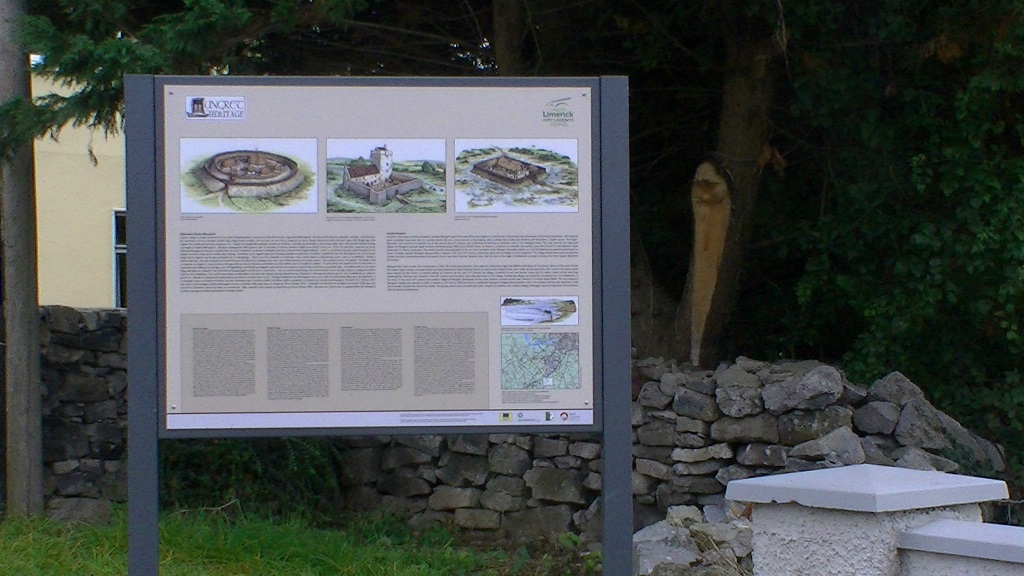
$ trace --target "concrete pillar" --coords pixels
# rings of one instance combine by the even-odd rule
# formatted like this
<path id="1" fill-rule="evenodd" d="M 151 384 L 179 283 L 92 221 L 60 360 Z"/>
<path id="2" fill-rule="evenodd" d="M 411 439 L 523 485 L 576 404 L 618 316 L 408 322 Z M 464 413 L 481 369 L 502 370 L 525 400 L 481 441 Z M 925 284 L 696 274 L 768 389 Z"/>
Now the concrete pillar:
<path id="1" fill-rule="evenodd" d="M 957 475 L 864 464 L 860 465 L 762 477 L 729 482 L 726 499 L 752 503 L 753 555 L 755 576 L 899 576 L 901 567 L 897 544 L 901 532 L 941 519 L 981 522 L 980 502 L 1008 498 L 1007 485 L 1001 481 Z"/>

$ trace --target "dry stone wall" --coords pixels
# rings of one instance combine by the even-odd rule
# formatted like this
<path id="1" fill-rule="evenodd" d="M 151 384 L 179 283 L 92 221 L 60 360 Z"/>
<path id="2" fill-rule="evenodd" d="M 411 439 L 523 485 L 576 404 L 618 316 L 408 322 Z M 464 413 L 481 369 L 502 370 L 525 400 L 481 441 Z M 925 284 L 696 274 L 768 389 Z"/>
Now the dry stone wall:
<path id="1" fill-rule="evenodd" d="M 816 362 L 761 362 L 742 357 L 711 372 L 685 369 L 668 360 L 652 359 L 634 361 L 633 452 L 632 484 L 638 528 L 663 519 L 670 506 L 699 505 L 707 521 L 725 517 L 722 494 L 728 481 L 760 475 L 866 462 L 915 468 L 983 473 L 1003 470 L 1001 451 L 934 408 L 918 387 L 896 371 L 865 388 L 848 381 L 839 369 Z M 598 538 L 602 461 L 599 435 L 489 435 L 366 436 L 339 440 L 346 454 L 340 477 L 350 508 L 390 511 L 408 518 L 416 526 L 440 521 L 470 530 L 496 530 L 522 539 L 572 530 Z M 42 308 L 44 431 L 48 508 L 58 518 L 102 518 L 109 513 L 109 502 L 126 499 L 126 401 L 125 314 L 123 310 L 79 310 L 58 306 Z"/>
<path id="2" fill-rule="evenodd" d="M 57 519 L 86 519 L 103 521 L 110 516 L 112 502 L 126 501 L 127 495 L 127 467 L 125 462 L 127 429 L 126 318 L 124 310 L 81 310 L 60 306 L 48 306 L 41 309 L 43 445 L 45 492 L 48 514 Z"/>

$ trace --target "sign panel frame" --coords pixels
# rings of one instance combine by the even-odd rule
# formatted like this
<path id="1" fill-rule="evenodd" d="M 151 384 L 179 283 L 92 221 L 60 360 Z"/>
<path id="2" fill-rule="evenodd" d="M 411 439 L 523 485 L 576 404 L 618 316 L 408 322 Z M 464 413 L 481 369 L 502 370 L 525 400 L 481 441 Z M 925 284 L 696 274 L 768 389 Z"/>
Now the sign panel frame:
<path id="1" fill-rule="evenodd" d="M 161 324 L 156 330 L 160 353 L 160 392 L 159 396 L 161 420 L 160 438 L 256 436 L 365 434 L 369 428 L 376 433 L 430 433 L 442 429 L 447 433 L 540 432 L 595 432 L 601 430 L 602 406 L 602 321 L 601 260 L 603 235 L 602 216 L 603 185 L 601 179 L 600 121 L 601 105 L 600 78 L 559 78 L 527 79 L 487 78 L 479 79 L 427 78 L 291 78 L 192 77 L 153 77 L 153 138 L 155 142 L 156 169 L 155 180 L 155 219 L 146 225 L 156 232 L 157 266 L 157 318 Z M 539 132 L 537 127 L 527 128 L 525 133 L 541 133 L 544 138 L 521 138 L 523 148 L 559 142 L 551 136 L 563 134 L 568 124 L 570 135 L 580 135 L 580 125 L 584 123 L 589 143 L 585 150 L 581 150 L 578 162 L 578 216 L 584 216 L 584 207 L 590 211 L 589 230 L 584 230 L 579 241 L 581 254 L 590 256 L 583 266 L 582 281 L 592 281 L 593 289 L 582 295 L 575 293 L 566 298 L 556 298 L 571 290 L 552 288 L 548 292 L 554 299 L 541 300 L 540 305 L 563 304 L 579 308 L 579 314 L 589 326 L 578 326 L 579 352 L 576 369 L 590 392 L 585 405 L 578 404 L 570 408 L 557 404 L 508 404 L 494 405 L 493 390 L 498 384 L 493 382 L 499 361 L 494 352 L 497 338 L 509 338 L 514 344 L 517 338 L 530 339 L 529 332 L 514 337 L 516 328 L 505 329 L 500 335 L 492 329 L 485 337 L 491 346 L 490 357 L 476 358 L 477 363 L 490 363 L 490 374 L 477 379 L 477 386 L 483 385 L 492 388 L 492 397 L 486 406 L 474 406 L 462 411 L 439 410 L 435 418 L 431 412 L 410 409 L 371 411 L 367 414 L 350 413 L 344 418 L 332 413 L 325 418 L 322 414 L 271 410 L 257 411 L 251 416 L 222 411 L 196 416 L 180 416 L 174 413 L 179 409 L 173 396 L 169 401 L 169 376 L 185 352 L 176 345 L 184 330 L 176 330 L 179 319 L 186 316 L 176 304 L 177 298 L 191 295 L 174 292 L 179 286 L 197 277 L 207 277 L 215 266 L 225 262 L 224 258 L 204 257 L 207 266 L 191 264 L 187 272 L 176 268 L 187 258 L 186 249 L 190 255 L 216 253 L 228 244 L 203 241 L 213 233 L 220 234 L 222 230 L 195 224 L 196 220 L 228 222 L 226 236 L 231 234 L 231 216 L 215 213 L 229 211 L 216 207 L 195 209 L 194 191 L 181 184 L 182 209 L 173 204 L 178 196 L 177 184 L 180 179 L 191 178 L 193 174 L 185 172 L 189 161 L 185 157 L 186 144 L 199 150 L 209 152 L 220 146 L 222 151 L 232 148 L 263 148 L 267 156 L 272 154 L 268 147 L 278 143 L 271 138 L 252 138 L 253 129 L 240 132 L 242 124 L 253 122 L 267 112 L 266 100 L 279 104 L 275 121 L 282 124 L 297 123 L 295 116 L 280 111 L 281 104 L 298 94 L 308 95 L 320 91 L 329 97 L 338 94 L 345 96 L 355 95 L 360 102 L 395 99 L 395 91 L 413 91 L 404 103 L 381 106 L 389 111 L 415 106 L 416 101 L 434 99 L 442 108 L 449 99 L 448 110 L 439 110 L 438 115 L 464 114 L 467 109 L 485 107 L 493 101 L 489 94 L 498 94 L 497 101 L 509 104 L 502 116 L 517 117 L 511 110 L 517 108 L 518 118 L 536 119 L 536 125 L 548 130 Z M 469 150 L 475 152 L 489 142 L 514 146 L 517 140 L 509 138 L 495 138 L 496 127 L 509 120 L 503 118 L 475 131 L 473 125 L 476 121 L 471 118 L 467 125 L 444 134 L 450 148 L 453 139 L 457 150 L 448 150 L 445 169 L 450 169 L 455 152 Z M 510 220 L 509 214 L 479 213 L 456 214 L 451 205 L 459 201 L 455 194 L 448 191 L 448 222 L 441 223 L 441 227 L 450 226 L 451 217 L 460 219 L 459 224 L 500 228 L 497 222 Z M 212 291 L 203 292 L 205 286 L 200 286 L 199 305 L 217 310 L 230 305 L 231 292 L 246 288 L 235 285 L 212 286 Z M 350 228 L 361 226 L 365 230 L 403 217 L 389 214 L 377 217 L 375 222 L 359 223 L 355 221 L 365 216 L 332 213 L 326 216 L 336 219 L 335 224 Z M 325 171 L 324 162 L 331 149 L 316 151 L 318 143 L 324 149 L 323 141 L 334 144 L 326 135 L 332 132 L 321 130 L 313 141 L 313 153 L 306 151 L 307 165 L 315 163 L 314 171 Z M 525 300 L 528 313 L 531 300 L 522 298 L 520 293 L 537 294 L 535 286 L 532 290 L 507 288 L 500 291 L 502 298 L 501 303 Z M 329 190 L 314 190 L 310 195 L 314 203 L 307 203 L 306 211 L 320 212 L 319 217 L 323 217 L 325 198 Z M 545 228 L 544 219 L 525 212 L 511 216 L 520 221 L 514 224 L 517 228 L 526 220 L 533 219 L 538 230 Z M 390 141 L 393 148 L 402 138 L 353 138 L 356 145 Z M 228 331 L 209 330 L 205 342 L 223 340 L 223 334 L 238 334 L 227 325 Z M 224 370 L 221 351 L 212 356 L 218 364 L 210 373 L 220 379 Z M 293 215 L 260 215 L 266 222 L 299 218 Z M 258 350 L 257 357 L 266 349 L 255 346 L 251 333 L 261 334 L 262 330 L 250 331 L 247 345 Z M 325 122 L 322 106 L 317 116 L 306 122 L 312 125 Z M 362 137 L 371 132 L 345 128 L 342 132 Z M 520 102 L 527 93 L 538 105 L 522 106 Z M 370 327 L 366 325 L 353 328 L 352 332 L 374 334 L 373 330 L 357 330 Z M 524 260 L 513 261 L 515 265 L 506 269 L 526 268 Z M 582 107 L 578 95 L 566 90 L 584 89 Z M 323 185 L 325 178 L 317 174 L 313 188 Z M 410 379 L 409 359 L 405 359 L 406 385 Z M 460 421 L 465 422 L 467 413 L 476 418 L 471 424 L 459 425 Z M 464 139 L 456 137 L 462 134 L 479 135 L 483 138 Z M 232 406 L 235 399 L 227 396 L 221 404 Z M 331 335 L 331 351 L 337 348 L 336 336 Z M 218 197 L 222 204 L 226 195 L 211 193 L 207 197 Z M 569 97 L 551 98 L 563 94 L 577 96 L 574 103 Z M 543 241 L 549 242 L 558 235 L 543 235 Z M 193 112 L 206 110 L 203 117 L 193 117 Z M 391 243 L 390 233 L 397 229 L 392 225 L 385 240 Z M 181 141 L 182 154 L 172 148 Z M 447 176 L 447 184 L 451 184 L 457 174 Z M 228 290 L 228 300 L 216 290 Z M 302 334 L 303 330 L 289 330 L 289 334 Z M 407 216 L 405 222 L 424 217 Z M 282 130 L 287 136 L 295 137 L 296 133 Z M 213 142 L 213 147 L 197 146 L 197 142 L 203 145 Z M 266 129 L 255 128 L 257 134 L 265 133 Z M 360 98 L 360 90 L 368 93 L 366 98 Z M 428 232 L 423 232 L 415 237 L 426 238 Z M 181 372 L 189 376 L 186 363 Z M 420 397 L 406 399 L 410 402 L 420 401 Z M 557 344 L 549 329 L 546 334 Z M 392 125 L 385 133 L 395 133 Z M 555 246 L 556 250 L 565 250 L 566 246 Z M 428 267 L 413 266 L 409 269 L 423 269 Z M 213 114 L 223 114 L 225 118 L 216 118 Z M 456 193 L 461 192 L 460 185 L 455 185 Z M 405 354 L 409 354 L 408 335 Z M 530 249 L 521 245 L 512 249 Z M 146 295 L 132 295 L 135 300 Z M 301 159 L 303 152 L 293 153 Z M 184 207 L 186 201 L 191 203 L 189 209 Z M 206 331 L 206 327 L 189 329 Z M 265 342 L 257 335 L 261 347 Z M 387 263 L 380 261 L 377 266 L 382 267 Z M 559 349 L 552 346 L 551 351 L 556 353 Z M 511 390 L 501 394 L 517 394 Z M 307 401 L 320 404 L 315 398 Z M 438 260 L 427 258 L 418 262 Z M 530 158 L 521 154 L 517 158 Z M 310 312 L 310 307 L 301 311 Z M 421 422 L 425 425 L 410 424 Z"/>

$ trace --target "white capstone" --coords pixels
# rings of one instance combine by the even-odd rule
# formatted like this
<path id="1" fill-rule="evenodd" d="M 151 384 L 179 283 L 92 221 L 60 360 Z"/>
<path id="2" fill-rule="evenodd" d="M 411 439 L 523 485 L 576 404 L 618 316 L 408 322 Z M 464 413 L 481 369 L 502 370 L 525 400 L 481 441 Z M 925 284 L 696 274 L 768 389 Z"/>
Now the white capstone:
<path id="1" fill-rule="evenodd" d="M 989 501 L 1008 498 L 1008 491 L 1004 481 L 950 474 L 865 464 L 731 481 L 727 487 L 726 498 L 730 500 L 760 503 L 796 503 L 810 507 L 865 512 L 881 512 L 919 509 Z"/>
<path id="2" fill-rule="evenodd" d="M 948 520 L 940 520 L 900 533 L 897 545 L 902 549 L 1014 563 L 1018 574 L 1024 574 L 1024 527 L 990 524 L 981 524 Z"/>

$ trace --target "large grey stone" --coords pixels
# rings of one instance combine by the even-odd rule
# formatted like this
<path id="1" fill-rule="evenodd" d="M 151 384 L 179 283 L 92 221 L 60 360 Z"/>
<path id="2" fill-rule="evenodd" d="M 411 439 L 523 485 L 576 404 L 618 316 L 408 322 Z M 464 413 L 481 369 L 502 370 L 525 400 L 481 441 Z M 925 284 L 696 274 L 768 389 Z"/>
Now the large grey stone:
<path id="1" fill-rule="evenodd" d="M 701 462 L 687 463 L 680 462 L 674 465 L 671 469 L 673 473 L 679 476 L 710 475 L 716 474 L 720 469 L 728 465 L 730 461 L 724 460 L 706 460 Z"/>
<path id="2" fill-rule="evenodd" d="M 819 439 L 809 441 L 794 447 L 789 454 L 791 458 L 807 458 L 813 460 L 825 460 L 844 465 L 851 465 L 864 463 L 865 455 L 860 439 L 850 428 L 840 428 Z"/>
<path id="3" fill-rule="evenodd" d="M 894 371 L 873 383 L 868 390 L 867 401 L 887 401 L 902 406 L 912 401 L 926 402 L 925 396 L 921 389 L 900 372 Z"/>
<path id="4" fill-rule="evenodd" d="M 487 455 L 490 443 L 486 435 L 474 434 L 466 435 L 455 435 L 447 437 L 447 444 L 450 451 L 476 455 Z"/>
<path id="5" fill-rule="evenodd" d="M 706 436 L 710 433 L 710 424 L 707 422 L 684 416 L 678 416 L 675 421 L 675 428 L 677 432 L 697 434 L 699 435 Z"/>
<path id="6" fill-rule="evenodd" d="M 85 372 L 86 367 L 81 367 L 81 371 L 66 373 L 60 382 L 57 391 L 58 400 L 83 403 L 104 401 L 108 399 L 108 386 L 104 378 L 93 373 Z"/>
<path id="7" fill-rule="evenodd" d="M 472 508 L 478 506 L 480 503 L 481 490 L 474 488 L 459 488 L 448 486 L 438 486 L 434 490 L 428 500 L 428 508 L 435 510 L 452 510 L 458 508 Z"/>
<path id="8" fill-rule="evenodd" d="M 707 422 L 714 422 L 720 415 L 720 410 L 713 396 L 687 388 L 680 388 L 676 393 L 672 406 L 674 411 L 679 415 L 697 419 Z"/>
<path id="9" fill-rule="evenodd" d="M 696 546 L 690 537 L 688 529 L 675 527 L 664 520 L 637 531 L 633 537 L 633 575 L 638 576 L 648 576 L 660 565 L 687 566 L 698 561 L 698 555 L 694 552 Z"/>
<path id="10" fill-rule="evenodd" d="M 722 412 L 728 416 L 736 418 L 758 414 L 764 410 L 761 387 L 737 386 L 720 386 L 716 389 L 716 402 Z M 756 376 L 744 373 L 756 380 Z"/>
<path id="11" fill-rule="evenodd" d="M 569 505 L 556 505 L 528 509 L 516 512 L 511 512 L 503 515 L 501 526 L 515 542 L 534 541 L 541 538 L 551 538 L 569 531 L 572 522 L 573 510 Z"/>
<path id="12" fill-rule="evenodd" d="M 505 476 L 493 476 L 487 483 L 485 488 L 489 491 L 495 491 L 505 493 L 514 496 L 521 496 L 525 495 L 525 481 L 521 478 Z"/>
<path id="13" fill-rule="evenodd" d="M 488 455 L 488 459 L 491 471 L 497 474 L 512 476 L 521 476 L 529 469 L 532 464 L 532 459 L 527 451 L 513 444 L 496 444 L 491 447 Z"/>
<path id="14" fill-rule="evenodd" d="M 691 525 L 689 528 L 692 536 L 697 540 L 702 536 L 720 548 L 729 547 L 737 558 L 752 555 L 752 528 L 748 525 L 742 525 L 731 522 L 723 523 L 702 523 Z"/>
<path id="15" fill-rule="evenodd" d="M 552 461 L 557 468 L 568 468 L 577 469 L 582 468 L 584 460 L 579 457 L 570 455 L 555 457 Z M 535 460 L 535 466 L 538 461 Z"/>
<path id="16" fill-rule="evenodd" d="M 581 504 L 586 503 L 583 485 L 583 477 L 579 471 L 555 468 L 534 468 L 527 471 L 524 475 L 524 479 L 531 492 L 533 498 L 540 500 Z"/>
<path id="17" fill-rule="evenodd" d="M 691 463 L 717 459 L 732 459 L 734 454 L 732 449 L 727 443 L 720 443 L 708 447 L 692 449 L 678 448 L 672 451 L 672 460 L 679 462 Z"/>
<path id="18" fill-rule="evenodd" d="M 836 429 L 844 427 L 851 428 L 853 411 L 847 407 L 832 405 L 820 410 L 807 411 L 797 410 L 779 416 L 779 440 L 781 444 L 792 446 L 821 437 Z"/>
<path id="19" fill-rule="evenodd" d="M 710 444 L 708 436 L 703 434 L 681 433 L 676 433 L 674 440 L 675 445 L 684 448 L 697 448 L 704 447 Z"/>
<path id="20" fill-rule="evenodd" d="M 872 401 L 862 406 L 855 411 L 853 421 L 857 429 L 866 434 L 892 434 L 899 420 L 901 410 L 897 404 L 887 401 Z"/>
<path id="21" fill-rule="evenodd" d="M 638 496 L 650 494 L 652 490 L 659 483 L 658 479 L 643 474 L 635 470 L 631 471 L 631 491 L 634 496 Z"/>
<path id="22" fill-rule="evenodd" d="M 649 446 L 671 446 L 675 445 L 675 424 L 659 420 L 653 420 L 637 429 L 637 435 L 640 443 Z"/>
<path id="23" fill-rule="evenodd" d="M 720 483 L 726 487 L 730 481 L 739 480 L 750 478 L 757 476 L 757 470 L 737 464 L 733 464 L 722 468 L 715 475 L 715 479 Z"/>
<path id="24" fill-rule="evenodd" d="M 777 415 L 794 409 L 817 410 L 834 403 L 842 395 L 844 387 L 844 378 L 838 370 L 829 366 L 819 366 L 802 373 L 795 374 L 781 382 L 773 382 L 765 385 L 762 392 L 765 408 Z"/>
<path id="25" fill-rule="evenodd" d="M 919 448 L 907 446 L 898 449 L 893 452 L 892 457 L 896 459 L 896 466 L 913 469 L 929 471 L 934 470 L 942 472 L 957 472 L 959 469 L 959 465 L 951 460 L 929 453 Z"/>
<path id="26" fill-rule="evenodd" d="M 918 447 L 930 451 L 948 450 L 961 454 L 964 459 L 982 463 L 989 463 L 989 455 L 977 441 L 976 437 L 947 415 L 939 411 L 926 402 L 918 400 L 910 400 L 904 406 L 894 432 L 895 437 L 901 445 Z"/>
<path id="27" fill-rule="evenodd" d="M 697 523 L 703 522 L 703 516 L 700 508 L 690 505 L 674 505 L 667 508 L 665 521 L 670 525 L 674 527 L 687 529 L 690 526 Z"/>
<path id="28" fill-rule="evenodd" d="M 761 370 L 769 366 L 769 362 L 749 358 L 744 356 L 738 356 L 735 361 L 735 365 L 748 372 L 756 375 Z"/>
<path id="29" fill-rule="evenodd" d="M 723 387 L 737 387 L 760 388 L 762 384 L 760 380 L 755 374 L 748 371 L 738 365 L 734 364 L 723 369 L 715 373 L 714 378 L 719 389 Z"/>
<path id="30" fill-rule="evenodd" d="M 569 447 L 569 454 L 588 460 L 591 460 L 600 456 L 601 452 L 601 443 L 578 441 L 572 443 Z"/>
<path id="31" fill-rule="evenodd" d="M 441 446 L 444 441 L 444 437 L 439 435 L 400 435 L 395 437 L 395 442 L 408 447 L 413 448 L 436 458 L 440 455 Z"/>
<path id="32" fill-rule="evenodd" d="M 431 493 L 431 488 L 428 482 L 421 478 L 415 475 L 415 473 L 407 469 L 400 469 L 391 474 L 386 474 L 380 477 L 377 483 L 377 487 L 380 492 L 400 497 L 422 496 Z"/>
<path id="33" fill-rule="evenodd" d="M 867 388 L 853 384 L 848 381 L 844 382 L 844 389 L 839 401 L 842 404 L 854 407 L 861 405 L 865 400 L 868 394 Z"/>
<path id="34" fill-rule="evenodd" d="M 724 486 L 713 476 L 697 475 L 699 476 L 673 476 L 671 482 L 673 486 L 688 492 L 696 494 L 716 494 L 724 491 Z"/>
<path id="35" fill-rule="evenodd" d="M 417 449 L 406 446 L 393 446 L 385 450 L 381 460 L 381 466 L 383 470 L 388 471 L 400 468 L 428 463 L 432 461 L 431 456 Z"/>
<path id="36" fill-rule="evenodd" d="M 651 381 L 644 384 L 639 393 L 636 401 L 643 406 L 660 410 L 668 406 L 673 401 L 673 396 L 663 392 L 660 382 Z"/>
<path id="37" fill-rule="evenodd" d="M 886 466 L 896 466 L 895 460 L 889 457 L 876 443 L 871 437 L 861 438 L 861 444 L 865 454 L 865 463 Z"/>
<path id="38" fill-rule="evenodd" d="M 739 448 L 736 452 L 736 461 L 740 464 L 748 466 L 767 466 L 780 467 L 785 466 L 788 455 L 788 448 L 780 445 L 773 445 L 761 443 L 750 443 Z"/>
<path id="39" fill-rule="evenodd" d="M 671 367 L 664 358 L 649 358 L 635 361 L 633 364 L 634 369 L 640 373 L 644 377 L 649 380 L 659 380 L 667 373 L 671 370 Z"/>
<path id="40" fill-rule="evenodd" d="M 46 507 L 46 516 L 52 520 L 60 522 L 80 522 L 94 524 L 105 524 L 109 522 L 113 513 L 113 508 L 110 501 L 91 498 L 61 498 L 57 497 L 49 500 Z"/>
<path id="41" fill-rule="evenodd" d="M 772 444 L 779 443 L 778 419 L 770 413 L 762 413 L 757 415 L 739 419 L 727 417 L 723 417 L 712 424 L 711 429 L 711 438 L 720 442 L 742 443 L 749 442 L 762 442 Z"/>
<path id="42" fill-rule="evenodd" d="M 666 480 L 672 475 L 672 467 L 658 461 L 643 459 L 636 459 L 634 465 L 637 472 L 657 479 Z"/>
<path id="43" fill-rule="evenodd" d="M 482 456 L 455 452 L 446 452 L 439 461 L 436 476 L 443 482 L 451 486 L 463 486 L 467 484 L 477 486 L 481 485 L 486 482 L 489 474 L 490 466 L 488 459 Z"/>
<path id="44" fill-rule="evenodd" d="M 694 494 L 683 489 L 674 486 L 670 483 L 662 483 L 656 488 L 655 492 L 656 502 L 659 508 L 664 509 L 670 506 L 674 506 L 684 504 L 690 504 L 694 502 L 695 498 Z"/>
<path id="45" fill-rule="evenodd" d="M 538 437 L 534 438 L 533 454 L 535 458 L 548 458 L 565 455 L 568 451 L 569 441 L 565 439 L 557 438 Z"/>
<path id="46" fill-rule="evenodd" d="M 501 518 L 499 513 L 495 511 L 486 509 L 463 508 L 459 508 L 454 511 L 454 521 L 455 525 L 461 528 L 471 530 L 493 530 L 499 528 Z"/>
<path id="47" fill-rule="evenodd" d="M 673 461 L 671 455 L 675 449 L 668 446 L 646 446 L 639 444 L 633 444 L 632 453 L 634 457 L 654 460 L 665 463 L 670 463 Z"/>

